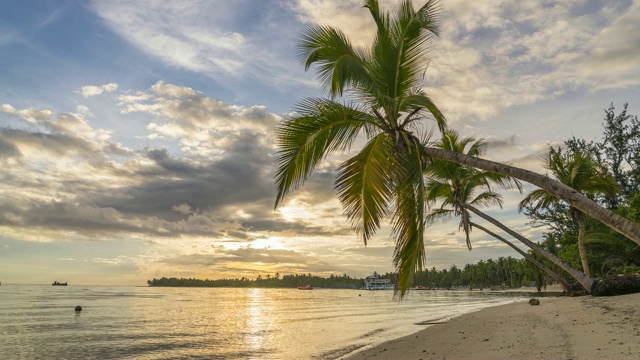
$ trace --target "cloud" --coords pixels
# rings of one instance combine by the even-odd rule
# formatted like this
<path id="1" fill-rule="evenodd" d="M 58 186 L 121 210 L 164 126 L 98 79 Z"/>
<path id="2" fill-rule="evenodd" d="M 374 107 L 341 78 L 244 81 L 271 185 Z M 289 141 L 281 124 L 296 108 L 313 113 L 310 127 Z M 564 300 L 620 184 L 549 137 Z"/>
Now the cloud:
<path id="1" fill-rule="evenodd" d="M 45 121 L 51 118 L 53 114 L 52 110 L 45 109 L 25 108 L 27 109 L 18 110 L 9 104 L 2 104 L 0 108 L 1 111 L 7 114 L 16 116 L 21 119 L 33 124 L 37 123 L 41 121 Z"/>
<path id="2" fill-rule="evenodd" d="M 208 76 L 225 83 L 230 84 L 242 78 L 249 79 L 253 82 L 257 79 L 271 83 L 284 80 L 298 83 L 302 80 L 290 74 L 291 60 L 281 57 L 281 53 L 292 53 L 291 45 L 293 41 L 273 41 L 277 39 L 293 39 L 297 33 L 295 21 L 286 21 L 286 8 L 279 2 L 259 3 L 241 0 L 230 2 L 222 1 L 186 0 L 178 3 L 166 2 L 156 2 L 148 3 L 143 6 L 125 1 L 93 1 L 90 8 L 112 30 L 141 51 L 168 65 Z M 273 44 L 267 48 L 263 44 Z"/>
<path id="3" fill-rule="evenodd" d="M 112 132 L 94 127 L 86 116 L 92 112 L 87 106 L 78 109 L 76 113 L 47 113 L 31 126 L 23 129 L 0 128 L 0 158 L 17 162 L 18 167 L 0 169 L 0 175 L 7 179 L 0 186 L 0 192 L 13 194 L 3 200 L 0 212 L 0 233 L 21 240 L 54 241 L 62 237 L 68 240 L 102 240 L 124 236 L 137 239 L 196 239 L 207 238 L 214 242 L 247 244 L 271 236 L 286 238 L 298 236 L 313 237 L 343 236 L 352 233 L 343 218 L 340 226 L 329 223 L 342 216 L 337 211 L 339 204 L 329 202 L 327 206 L 322 205 L 332 192 L 332 180 L 321 174 L 309 180 L 310 192 L 291 195 L 290 200 L 301 199 L 301 213 L 309 212 L 313 217 L 290 219 L 281 211 L 273 212 L 274 192 L 274 128 L 280 117 L 270 113 L 262 106 L 242 107 L 211 98 L 194 89 L 159 81 L 146 91 L 125 90 L 120 92 L 128 97 L 118 102 L 124 118 L 141 113 L 150 116 L 149 132 L 164 138 L 162 146 L 133 150 L 111 141 Z M 4 108 L 15 113 L 23 112 L 8 104 Z M 44 113 L 37 109 L 29 109 L 30 114 Z"/>
<path id="4" fill-rule="evenodd" d="M 201 253 L 188 254 L 164 258 L 159 260 L 160 263 L 191 268 L 198 267 L 206 267 L 214 269 L 219 273 L 226 273 L 229 269 L 235 272 L 239 269 L 247 270 L 252 268 L 256 271 L 256 264 L 260 264 L 260 268 L 265 269 L 269 269 L 273 272 L 283 270 L 289 273 L 304 273 L 311 272 L 316 274 L 321 273 L 342 273 L 345 269 L 325 261 L 321 261 L 314 257 L 302 252 L 291 250 L 269 249 L 258 249 L 251 247 L 243 247 L 236 249 L 225 249 L 220 247 L 216 247 L 213 252 L 205 254 Z"/>
<path id="5" fill-rule="evenodd" d="M 337 1 L 323 0 L 319 1 L 307 0 L 298 0 L 289 4 L 300 20 L 308 24 L 315 24 L 330 25 L 339 28 L 347 34 L 354 45 L 361 46 L 368 46 L 373 38 L 375 31 L 375 26 L 370 17 L 367 9 L 362 7 L 363 2 L 351 1 Z M 392 1 L 386 1 L 382 0 L 380 5 L 384 8 L 388 8 Z"/>
<path id="6" fill-rule="evenodd" d="M 3 104 L 0 106 L 0 110 L 1 110 L 5 113 L 10 114 L 14 114 L 16 113 L 16 109 L 12 106 L 8 104 Z"/>
<path id="7" fill-rule="evenodd" d="M 0 135 L 0 160 L 8 161 L 10 159 L 17 159 L 22 155 L 17 146 L 13 142 L 8 139 L 7 140 L 1 132 Z"/>
<path id="8" fill-rule="evenodd" d="M 587 2 L 530 2 L 525 4 L 519 1 L 503 0 L 490 3 L 453 0 L 442 3 L 441 22 L 441 37 L 434 39 L 431 54 L 431 60 L 425 81 L 426 90 L 447 116 L 451 124 L 456 125 L 485 120 L 499 115 L 501 110 L 555 98 L 582 88 L 623 88 L 637 84 L 638 68 L 633 60 L 639 57 L 640 42 L 640 24 L 637 20 L 640 6 L 636 1 L 630 6 L 621 3 L 601 8 Z M 293 5 L 301 20 L 311 23 L 330 24 L 343 30 L 356 44 L 369 45 L 375 27 L 366 9 L 356 2 L 313 1 L 299 0 Z M 395 2 L 387 1 L 380 5 L 388 10 Z M 414 6 L 423 5 L 421 1 L 414 1 Z"/>
<path id="9" fill-rule="evenodd" d="M 83 86 L 81 89 L 81 93 L 85 98 L 94 96 L 102 94 L 104 92 L 112 93 L 118 89 L 118 84 L 116 83 L 110 83 L 99 86 Z"/>
<path id="10" fill-rule="evenodd" d="M 635 65 L 640 57 L 640 24 L 638 20 L 640 16 L 640 2 L 636 1 L 631 4 L 629 9 L 620 16 L 614 19 L 610 26 L 603 29 L 589 40 L 589 49 L 583 58 L 578 63 L 579 72 L 587 78 L 589 82 L 599 88 L 612 88 L 637 86 L 640 75 L 640 69 Z M 610 11 L 615 12 L 616 8 Z"/>
<path id="11" fill-rule="evenodd" d="M 122 114 L 141 113 L 147 113 L 157 117 L 154 121 L 148 124 L 147 129 L 151 132 L 146 138 L 153 139 L 166 139 L 179 140 L 182 145 L 182 150 L 196 155 L 209 156 L 222 156 L 221 151 L 233 145 L 240 145 L 240 141 L 258 142 L 261 146 L 270 147 L 273 142 L 271 136 L 276 125 L 281 118 L 274 114 L 267 112 L 265 106 L 256 106 L 246 107 L 227 104 L 220 100 L 209 98 L 201 92 L 187 87 L 170 84 L 160 81 L 153 85 L 148 93 L 139 93 L 134 97 L 130 97 L 120 103 Z M 241 146 L 248 150 L 253 146 L 248 144 Z"/>
<path id="12" fill-rule="evenodd" d="M 239 55 L 244 43 L 244 38 L 242 34 L 217 27 L 215 19 L 221 19 L 230 8 L 221 3 L 216 4 L 199 1 L 186 1 L 178 3 L 155 2 L 147 4 L 143 7 L 123 1 L 105 2 L 97 1 L 92 4 L 93 10 L 116 32 L 142 50 L 172 65 L 194 71 L 214 73 L 221 72 L 236 72 L 240 67 Z M 215 12 L 212 6 L 218 7 Z"/>

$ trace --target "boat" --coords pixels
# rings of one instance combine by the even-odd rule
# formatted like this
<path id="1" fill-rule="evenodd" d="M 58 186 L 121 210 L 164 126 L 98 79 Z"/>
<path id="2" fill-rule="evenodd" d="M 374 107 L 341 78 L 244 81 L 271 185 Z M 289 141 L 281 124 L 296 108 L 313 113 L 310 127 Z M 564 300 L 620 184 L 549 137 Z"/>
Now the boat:
<path id="1" fill-rule="evenodd" d="M 297 289 L 300 290 L 313 290 L 313 286 L 311 285 L 304 285 L 302 286 L 298 286 Z"/>
<path id="2" fill-rule="evenodd" d="M 68 283 L 67 282 L 61 283 L 63 282 L 54 281 L 52 284 L 52 286 L 67 286 Z"/>
<path id="3" fill-rule="evenodd" d="M 364 290 L 394 290 L 395 288 L 394 284 L 392 284 L 390 280 L 385 278 L 381 278 L 375 273 L 364 279 Z"/>

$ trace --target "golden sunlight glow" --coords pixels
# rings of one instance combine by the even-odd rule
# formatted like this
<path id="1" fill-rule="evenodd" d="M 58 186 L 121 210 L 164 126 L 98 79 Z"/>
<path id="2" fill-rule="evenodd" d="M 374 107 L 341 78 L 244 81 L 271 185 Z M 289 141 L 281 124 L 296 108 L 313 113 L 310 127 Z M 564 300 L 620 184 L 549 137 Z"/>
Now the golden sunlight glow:
<path id="1" fill-rule="evenodd" d="M 337 199 L 317 204 L 310 205 L 309 202 L 302 201 L 298 198 L 294 198 L 283 206 L 279 207 L 277 211 L 282 215 L 285 220 L 290 222 L 303 221 L 312 222 L 317 225 L 327 225 L 334 222 L 338 218 L 341 222 L 344 218 L 341 214 L 341 206 Z"/>
<path id="2" fill-rule="evenodd" d="M 279 240 L 277 238 L 269 237 L 270 238 L 258 239 L 256 240 L 251 243 L 251 247 L 259 249 L 286 249 L 285 244 L 283 243 Z"/>

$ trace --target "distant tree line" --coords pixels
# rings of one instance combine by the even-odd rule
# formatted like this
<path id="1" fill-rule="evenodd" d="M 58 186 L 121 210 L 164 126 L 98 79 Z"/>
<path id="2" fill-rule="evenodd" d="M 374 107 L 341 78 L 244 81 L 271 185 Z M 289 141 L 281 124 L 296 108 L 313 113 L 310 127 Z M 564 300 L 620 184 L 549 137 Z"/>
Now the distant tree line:
<path id="1" fill-rule="evenodd" d="M 512 257 L 500 257 L 496 260 L 489 259 L 466 265 L 461 269 L 454 265 L 447 269 L 434 269 L 416 272 L 412 286 L 420 285 L 425 287 L 448 288 L 457 287 L 488 288 L 497 286 L 516 287 L 530 284 L 533 280 L 538 285 L 545 285 L 548 281 L 543 272 L 524 259 L 516 259 Z M 259 275 L 254 280 L 245 277 L 233 279 L 207 279 L 164 277 L 147 281 L 149 286 L 168 287 L 224 287 L 247 288 L 292 288 L 309 284 L 319 288 L 348 289 L 358 289 L 363 287 L 365 278 L 354 278 L 347 275 L 323 277 L 306 274 L 285 275 L 281 277 L 279 272 L 272 276 L 269 274 L 265 276 Z M 388 278 L 395 284 L 397 280 L 397 273 L 376 274 L 381 278 Z"/>
<path id="2" fill-rule="evenodd" d="M 300 274 L 280 276 L 277 272 L 273 277 L 269 273 L 265 277 L 259 275 L 253 280 L 245 277 L 232 279 L 214 279 L 177 278 L 173 277 L 169 278 L 164 277 L 147 281 L 149 286 L 186 287 L 228 287 L 251 288 L 291 288 L 309 284 L 315 287 L 342 289 L 355 289 L 363 287 L 364 279 L 353 278 L 345 274 L 341 276 L 331 275 L 328 277 L 315 276 L 311 274 Z"/>

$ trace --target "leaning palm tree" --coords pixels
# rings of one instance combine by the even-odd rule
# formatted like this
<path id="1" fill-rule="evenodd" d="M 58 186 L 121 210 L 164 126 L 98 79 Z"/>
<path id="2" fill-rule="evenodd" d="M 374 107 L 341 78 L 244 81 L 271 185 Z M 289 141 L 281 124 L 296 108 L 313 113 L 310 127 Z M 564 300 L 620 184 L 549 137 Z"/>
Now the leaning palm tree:
<path id="1" fill-rule="evenodd" d="M 469 211 L 463 207 L 467 204 L 481 206 L 497 205 L 502 207 L 502 199 L 500 194 L 493 191 L 490 186 L 494 185 L 504 188 L 511 188 L 515 186 L 521 192 L 522 187 L 520 182 L 504 175 L 480 170 L 452 162 L 434 159 L 425 172 L 427 179 L 427 200 L 431 205 L 440 202 L 440 207 L 431 211 L 426 220 L 431 223 L 438 220 L 448 219 L 455 215 L 460 217 L 460 228 L 465 233 L 467 246 L 471 251 L 470 232 L 470 218 Z M 472 156 L 481 156 L 486 148 L 486 142 L 482 140 L 476 140 L 472 138 L 460 138 L 457 132 L 448 129 L 443 132 L 440 147 L 447 150 Z"/>
<path id="2" fill-rule="evenodd" d="M 591 293 L 596 285 L 596 280 L 576 269 L 572 267 L 564 261 L 555 255 L 544 249 L 532 241 L 519 234 L 497 220 L 469 204 L 465 204 L 464 208 L 472 212 L 481 218 L 492 224 L 516 239 L 529 248 L 535 253 L 542 256 L 565 271 L 580 283 L 580 284 L 587 292 Z M 488 234 L 500 240 L 498 236 L 477 224 L 471 222 L 471 226 L 482 230 Z M 515 248 L 514 244 L 511 248 Z"/>
<path id="3" fill-rule="evenodd" d="M 563 153 L 562 148 L 556 149 L 551 147 L 548 153 L 543 156 L 545 167 L 562 183 L 571 187 L 581 193 L 591 196 L 603 194 L 613 197 L 622 191 L 615 178 L 593 160 L 589 155 L 582 153 Z M 528 194 L 519 204 L 520 212 L 528 206 L 532 212 L 537 212 L 554 205 L 558 204 L 563 201 L 544 189 L 537 189 Z M 585 213 L 570 205 L 570 213 L 574 222 L 578 227 L 578 248 L 584 273 L 590 276 L 590 271 L 584 241 L 586 233 L 586 217 Z"/>
<path id="4" fill-rule="evenodd" d="M 569 292 L 570 286 L 562 277 L 504 238 L 477 224 L 471 222 L 471 216 L 466 205 L 481 206 L 498 205 L 502 209 L 502 196 L 491 189 L 492 184 L 504 188 L 511 188 L 515 186 L 518 190 L 522 190 L 520 182 L 507 176 L 480 170 L 448 161 L 434 160 L 425 172 L 428 178 L 426 186 L 427 192 L 427 201 L 432 205 L 440 202 L 440 207 L 431 210 L 427 217 L 428 224 L 441 220 L 447 220 L 453 217 L 460 217 L 460 223 L 459 227 L 465 234 L 467 246 L 471 251 L 470 231 L 473 227 L 477 228 L 510 246 L 522 256 L 558 281 Z M 451 130 L 444 130 L 440 146 L 445 149 L 473 156 L 481 156 L 486 148 L 486 142 L 469 138 L 460 138 L 456 132 Z"/>
<path id="5" fill-rule="evenodd" d="M 340 30 L 327 26 L 312 26 L 303 33 L 298 53 L 306 69 L 316 64 L 321 83 L 330 95 L 330 99 L 309 98 L 299 103 L 296 116 L 284 120 L 277 129 L 276 208 L 289 192 L 301 186 L 320 162 L 329 155 L 348 149 L 362 133 L 369 140 L 362 150 L 340 166 L 336 187 L 345 212 L 357 233 L 361 235 L 365 243 L 375 234 L 384 216 L 391 214 L 396 244 L 394 263 L 400 274 L 399 288 L 401 297 L 410 284 L 411 274 L 424 265 L 424 243 L 423 239 L 425 207 L 422 174 L 430 159 L 443 159 L 518 178 L 550 191 L 584 212 L 610 226 L 640 244 L 640 226 L 606 210 L 583 196 L 576 196 L 572 189 L 540 174 L 468 155 L 424 145 L 424 119 L 434 118 L 441 130 L 445 128 L 445 117 L 421 88 L 429 44 L 433 36 L 438 34 L 436 23 L 439 7 L 437 1 L 431 0 L 416 11 L 409 0 L 402 1 L 394 13 L 380 12 L 378 0 L 368 0 L 365 5 L 377 26 L 376 36 L 369 48 L 354 47 Z"/>
<path id="6" fill-rule="evenodd" d="M 435 19 L 437 12 L 437 1 L 430 1 L 415 12 L 410 1 L 403 1 L 394 14 L 380 13 L 377 0 L 369 0 L 366 5 L 379 28 L 370 49 L 353 47 L 343 33 L 328 26 L 313 26 L 303 34 L 299 55 L 307 67 L 316 62 L 321 81 L 334 97 L 343 95 L 344 101 L 313 98 L 304 100 L 296 107 L 297 115 L 284 121 L 277 130 L 278 153 L 276 179 L 278 191 L 276 207 L 288 192 L 300 186 L 323 158 L 335 152 L 348 149 L 360 134 L 364 134 L 368 141 L 362 150 L 339 166 L 336 187 L 339 198 L 354 230 L 363 238 L 365 245 L 378 229 L 385 215 L 391 214 L 396 245 L 394 264 L 399 274 L 398 289 L 401 297 L 408 288 L 415 271 L 423 268 L 425 261 L 424 237 L 426 208 L 423 173 L 428 163 L 423 154 L 426 132 L 423 126 L 424 119 L 433 118 L 441 130 L 447 125 L 444 116 L 420 88 L 429 42 L 437 30 Z M 422 132 L 421 140 L 413 132 Z"/>
<path id="7" fill-rule="evenodd" d="M 631 240 L 640 245 L 640 225 L 599 205 L 584 195 L 576 191 L 572 188 L 554 179 L 528 170 L 519 168 L 485 159 L 448 151 L 444 149 L 430 146 L 424 147 L 424 155 L 429 158 L 435 158 L 454 162 L 480 169 L 510 176 L 517 179 L 530 183 L 548 192 L 589 216 L 601 222 L 607 226 Z"/>

